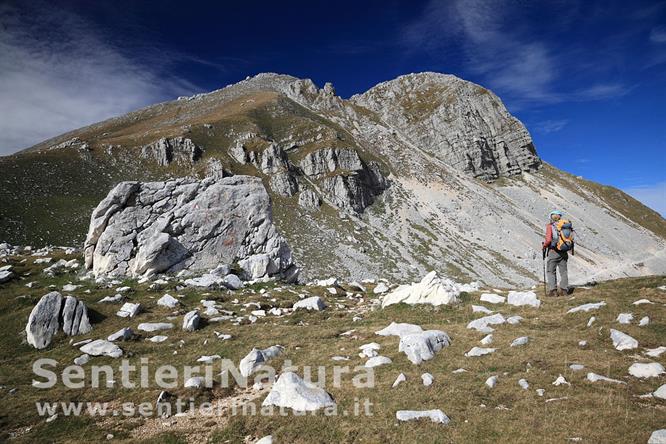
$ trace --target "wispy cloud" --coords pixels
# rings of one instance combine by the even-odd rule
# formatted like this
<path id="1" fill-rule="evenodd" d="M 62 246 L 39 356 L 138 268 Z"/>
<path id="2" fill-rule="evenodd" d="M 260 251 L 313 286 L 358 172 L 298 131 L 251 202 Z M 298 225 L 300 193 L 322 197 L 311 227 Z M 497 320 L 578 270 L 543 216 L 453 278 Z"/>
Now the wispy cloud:
<path id="1" fill-rule="evenodd" d="M 627 94 L 632 89 L 621 83 L 604 83 L 594 84 L 577 91 L 564 91 L 556 85 L 571 64 L 570 54 L 560 48 L 553 48 L 550 41 L 539 38 L 539 33 L 521 20 L 520 13 L 507 2 L 492 0 L 461 0 L 443 1 L 431 0 L 420 17 L 405 27 L 401 39 L 408 51 L 425 51 L 436 57 L 444 58 L 451 47 L 460 47 L 464 53 L 463 61 L 465 69 L 475 76 L 481 77 L 486 85 L 497 91 L 510 102 L 514 110 L 528 105 L 572 101 L 583 101 L 602 100 Z M 566 26 L 570 18 L 562 17 L 562 27 Z"/>
<path id="2" fill-rule="evenodd" d="M 563 129 L 569 122 L 569 119 L 551 120 L 550 119 L 537 123 L 535 126 L 535 130 L 540 133 L 547 134 L 559 131 Z"/>
<path id="3" fill-rule="evenodd" d="M 662 26 L 657 26 L 653 28 L 652 29 L 650 33 L 650 41 L 651 41 L 658 44 L 666 43 L 666 26 L 660 25 Z"/>
<path id="4" fill-rule="evenodd" d="M 639 186 L 624 189 L 624 191 L 654 210 L 656 211 L 666 218 L 666 181 L 654 184 Z"/>
<path id="5" fill-rule="evenodd" d="M 164 64 L 151 64 L 134 59 L 108 43 L 108 36 L 102 36 L 87 23 L 74 15 L 57 10 L 44 3 L 28 13 L 9 6 L 0 7 L 0 100 L 4 114 L 0 122 L 0 155 L 10 153 L 66 131 L 160 101 L 199 90 L 196 86 L 186 80 L 164 72 Z M 171 60 L 166 58 L 162 61 L 168 64 Z"/>

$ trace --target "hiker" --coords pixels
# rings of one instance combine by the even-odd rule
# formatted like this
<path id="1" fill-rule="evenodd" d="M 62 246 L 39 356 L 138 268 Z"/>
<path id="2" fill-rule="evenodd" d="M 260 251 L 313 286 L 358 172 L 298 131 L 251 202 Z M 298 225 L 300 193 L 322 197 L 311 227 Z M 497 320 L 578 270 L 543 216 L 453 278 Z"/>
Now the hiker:
<path id="1" fill-rule="evenodd" d="M 545 239 L 542 245 L 544 261 L 547 256 L 546 270 L 547 280 L 547 296 L 562 296 L 571 294 L 573 289 L 569 287 L 567 264 L 569 251 L 574 254 L 573 230 L 571 222 L 563 218 L 563 212 L 559 210 L 553 210 L 549 216 L 550 220 L 546 227 L 546 232 Z M 556 271 L 559 271 L 559 286 L 558 288 Z"/>

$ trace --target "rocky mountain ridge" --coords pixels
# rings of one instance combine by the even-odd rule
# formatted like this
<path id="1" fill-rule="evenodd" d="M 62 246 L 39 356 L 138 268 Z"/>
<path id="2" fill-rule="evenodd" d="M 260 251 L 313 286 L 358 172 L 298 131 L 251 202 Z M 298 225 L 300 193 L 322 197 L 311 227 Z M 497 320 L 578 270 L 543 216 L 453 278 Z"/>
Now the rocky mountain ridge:
<path id="1" fill-rule="evenodd" d="M 415 279 L 431 270 L 460 279 L 479 279 L 491 285 L 529 285 L 541 279 L 539 242 L 548 212 L 555 206 L 564 209 L 574 221 L 581 242 L 571 266 L 574 281 L 580 281 L 666 272 L 666 220 L 624 194 L 564 173 L 540 161 L 526 127 L 508 112 L 499 98 L 487 89 L 453 76 L 434 73 L 409 74 L 378 85 L 347 100 L 340 98 L 329 83 L 320 89 L 310 80 L 266 72 L 216 91 L 159 104 L 65 134 L 16 155 L 0 158 L 0 167 L 9 174 L 0 184 L 0 198 L 22 202 L 0 210 L 0 238 L 15 243 L 81 243 L 92 208 L 120 181 L 161 181 L 183 176 L 222 177 L 240 174 L 260 177 L 271 198 L 276 228 L 287 240 L 306 278 L 325 277 Z M 57 217 L 65 223 L 48 224 Z"/>

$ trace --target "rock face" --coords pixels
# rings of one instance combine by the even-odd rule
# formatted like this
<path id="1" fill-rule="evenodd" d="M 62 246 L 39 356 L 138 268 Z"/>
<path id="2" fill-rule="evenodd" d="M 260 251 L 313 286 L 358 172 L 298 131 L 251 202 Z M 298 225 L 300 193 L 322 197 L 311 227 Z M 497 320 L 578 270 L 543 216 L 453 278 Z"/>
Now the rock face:
<path id="1" fill-rule="evenodd" d="M 198 161 L 203 154 L 203 150 L 192 142 L 189 138 L 179 137 L 174 138 L 162 138 L 155 142 L 141 148 L 141 157 L 155 160 L 160 166 L 165 166 L 175 162 L 179 164 L 192 164 Z"/>
<path id="2" fill-rule="evenodd" d="M 376 112 L 386 122 L 433 155 L 459 170 L 485 180 L 495 179 L 503 175 L 519 174 L 524 171 L 536 171 L 541 165 L 541 161 L 537 155 L 531 137 L 522 123 L 509 114 L 498 97 L 488 90 L 450 75 L 431 73 L 421 73 L 402 76 L 375 86 L 364 94 L 352 97 L 353 102 Z M 440 127 L 440 132 L 431 130 Z"/>
<path id="3" fill-rule="evenodd" d="M 200 181 L 188 177 L 164 182 L 124 182 L 117 185 L 93 212 L 85 247 L 86 266 L 96 274 L 139 276 L 184 270 L 201 271 L 214 268 L 221 263 L 258 260 L 266 262 L 265 275 L 288 276 L 292 279 L 297 275 L 290 248 L 272 223 L 270 199 L 259 178 L 247 176 L 236 176 L 219 179 L 209 178 Z"/>
<path id="4" fill-rule="evenodd" d="M 85 304 L 70 295 L 63 299 L 59 292 L 51 292 L 41 298 L 31 312 L 26 326 L 27 342 L 37 349 L 42 349 L 48 346 L 61 325 L 65 335 L 75 335 L 89 333 L 92 329 Z"/>

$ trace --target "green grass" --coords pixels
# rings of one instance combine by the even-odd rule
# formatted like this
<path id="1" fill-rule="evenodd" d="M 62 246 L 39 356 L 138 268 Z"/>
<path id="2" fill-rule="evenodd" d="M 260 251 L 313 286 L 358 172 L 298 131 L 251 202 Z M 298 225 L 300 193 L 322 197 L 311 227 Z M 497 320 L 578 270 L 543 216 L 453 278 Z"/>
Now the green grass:
<path id="1" fill-rule="evenodd" d="M 173 311 L 154 304 L 163 293 L 184 295 L 174 323 L 179 326 L 184 312 L 199 306 L 199 299 L 214 299 L 237 315 L 250 313 L 231 301 L 258 302 L 264 308 L 275 306 L 288 307 L 299 298 L 296 293 L 322 295 L 330 307 L 321 313 L 299 312 L 283 318 L 266 317 L 253 324 L 210 324 L 191 334 L 175 329 L 165 333 L 170 339 L 158 345 L 141 340 L 119 343 L 132 363 L 138 366 L 142 357 L 152 364 L 193 365 L 200 355 L 218 354 L 237 362 L 253 347 L 285 345 L 285 353 L 270 363 L 278 369 L 288 359 L 296 366 L 323 365 L 332 373 L 332 355 L 348 355 L 350 368 L 365 362 L 357 356 L 358 346 L 372 341 L 382 344 L 381 354 L 392 358 L 393 364 L 375 369 L 376 388 L 354 388 L 350 383 L 354 373 L 343 377 L 342 387 L 326 386 L 342 410 L 352 411 L 356 399 L 369 399 L 373 404 L 373 416 L 236 416 L 154 419 L 134 418 L 60 417 L 48 424 L 36 414 L 34 403 L 39 400 L 65 401 L 154 402 L 160 391 L 159 387 L 67 390 L 61 386 L 44 391 L 32 387 L 31 363 L 41 356 L 58 360 L 58 373 L 81 353 L 69 345 L 70 339 L 59 333 L 51 346 L 39 352 L 23 342 L 21 335 L 30 310 L 51 284 L 60 288 L 76 276 L 72 274 L 49 278 L 41 274 L 42 265 L 32 265 L 33 258 L 16 257 L 9 260 L 25 279 L 0 286 L 0 321 L 5 329 L 0 341 L 0 383 L 5 401 L 0 406 L 0 441 L 16 433 L 15 442 L 65 442 L 104 441 L 107 434 L 128 442 L 239 442 L 272 434 L 277 442 L 426 442 L 534 442 L 535 435 L 543 442 L 562 442 L 571 437 L 582 437 L 585 442 L 645 442 L 651 432 L 665 424 L 664 402 L 636 397 L 655 390 L 664 378 L 641 381 L 627 375 L 627 370 L 641 352 L 618 352 L 612 348 L 608 328 L 616 328 L 635 337 L 643 348 L 661 346 L 666 336 L 666 293 L 655 288 L 666 283 L 666 276 L 608 281 L 588 290 L 578 290 L 572 298 L 545 299 L 541 309 L 499 307 L 504 315 L 520 314 L 526 319 L 518 326 L 499 326 L 493 336 L 497 353 L 480 358 L 467 358 L 463 355 L 485 335 L 464 328 L 474 317 L 469 304 L 478 303 L 478 293 L 461 294 L 461 304 L 452 307 L 394 306 L 381 310 L 369 310 L 371 291 L 360 304 L 343 296 L 331 296 L 322 288 L 278 285 L 256 285 L 239 292 L 176 290 L 175 283 L 157 292 L 128 281 L 135 290 L 128 297 L 146 308 L 135 320 L 124 320 L 114 316 L 118 306 L 95 302 L 115 291 L 88 283 L 73 294 L 85 301 L 97 320 L 92 333 L 75 339 L 102 338 L 124 326 L 136 327 L 139 322 L 164 321 Z M 393 321 L 408 322 L 448 332 L 454 343 L 420 366 L 412 365 L 398 349 L 398 338 L 377 336 L 373 333 Z M 453 420 L 448 427 L 422 422 L 397 424 L 395 410 L 440 408 Z M 240 390 L 216 388 L 201 390 L 171 389 L 178 398 L 220 402 L 245 396 Z M 652 319 L 649 327 L 621 326 L 614 321 L 618 313 L 631 311 L 638 319 L 647 314 Z M 609 306 L 589 314 L 565 314 L 569 307 L 605 299 Z M 627 381 L 627 386 L 588 383 L 584 378 L 587 370 Z M 529 335 L 529 345 L 512 349 L 507 346 L 515 337 Z M 432 372 L 436 382 L 429 389 L 421 385 L 420 374 Z M 498 373 L 499 385 L 491 391 L 484 386 L 485 378 Z M 392 390 L 390 385 L 401 371 L 407 376 L 407 382 Z M 573 387 L 550 385 L 561 372 Z M 93 357 L 90 364 L 119 365 L 117 360 Z M 233 340 L 218 341 L 212 331 L 232 333 Z M 586 370 L 574 373 L 567 366 L 574 362 L 585 364 Z M 525 392 L 517 386 L 518 378 L 528 379 L 531 389 Z M 633 300 L 648 298 L 657 304 L 632 306 Z M 585 325 L 592 313 L 599 319 L 591 329 Z M 23 285 L 30 281 L 39 281 L 41 288 L 29 289 Z M 590 344 L 585 350 L 576 345 L 583 338 Z M 535 388 L 545 388 L 545 398 L 537 397 Z M 564 397 L 568 400 L 546 403 L 544 399 Z M 459 367 L 469 370 L 464 374 L 451 374 Z M 339 336 L 351 328 L 357 330 L 350 336 Z M 351 318 L 360 313 L 364 319 L 353 323 Z M 11 396 L 6 390 L 18 388 Z M 255 402 L 262 401 L 265 390 Z"/>

